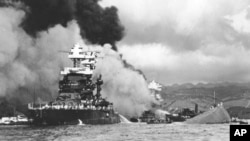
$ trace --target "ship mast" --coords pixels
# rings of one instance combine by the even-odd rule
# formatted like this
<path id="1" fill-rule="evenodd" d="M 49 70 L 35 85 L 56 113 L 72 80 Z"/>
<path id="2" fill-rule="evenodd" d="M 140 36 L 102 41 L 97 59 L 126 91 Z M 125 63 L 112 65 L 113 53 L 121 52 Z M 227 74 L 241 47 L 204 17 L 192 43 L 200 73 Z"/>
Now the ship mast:
<path id="1" fill-rule="evenodd" d="M 214 90 L 214 105 L 216 105 L 216 101 L 215 98 L 216 94 Z"/>
<path id="2" fill-rule="evenodd" d="M 36 99 L 36 95 L 35 88 L 33 90 L 33 103 L 35 103 Z"/>

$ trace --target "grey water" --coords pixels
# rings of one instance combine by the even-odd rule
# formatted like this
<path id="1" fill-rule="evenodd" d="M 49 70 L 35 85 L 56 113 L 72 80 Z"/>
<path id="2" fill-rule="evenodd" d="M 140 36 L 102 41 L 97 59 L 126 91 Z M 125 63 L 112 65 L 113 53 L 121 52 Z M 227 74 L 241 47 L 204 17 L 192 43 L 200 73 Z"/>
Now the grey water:
<path id="1" fill-rule="evenodd" d="M 33 140 L 42 141 L 105 141 L 229 141 L 229 124 L 214 124 L 210 125 L 204 124 L 186 124 L 182 123 L 164 124 L 160 124 L 124 123 L 109 125 L 88 125 L 54 126 L 41 127 L 23 126 L 0 126 L 0 141 L 35 141 Z"/>

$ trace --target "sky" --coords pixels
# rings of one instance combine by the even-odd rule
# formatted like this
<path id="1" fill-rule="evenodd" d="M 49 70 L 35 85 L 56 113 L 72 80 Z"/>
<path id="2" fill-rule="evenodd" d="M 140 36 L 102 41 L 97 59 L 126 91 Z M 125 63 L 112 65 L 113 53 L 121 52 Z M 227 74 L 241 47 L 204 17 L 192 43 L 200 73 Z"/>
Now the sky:
<path id="1" fill-rule="evenodd" d="M 128 62 L 144 72 L 148 80 L 155 80 L 164 84 L 185 83 L 189 82 L 193 83 L 204 82 L 250 82 L 250 0 L 160 0 L 104 0 L 99 3 L 103 6 L 117 6 L 120 19 L 125 28 L 125 36 L 118 44 L 118 50 Z"/>

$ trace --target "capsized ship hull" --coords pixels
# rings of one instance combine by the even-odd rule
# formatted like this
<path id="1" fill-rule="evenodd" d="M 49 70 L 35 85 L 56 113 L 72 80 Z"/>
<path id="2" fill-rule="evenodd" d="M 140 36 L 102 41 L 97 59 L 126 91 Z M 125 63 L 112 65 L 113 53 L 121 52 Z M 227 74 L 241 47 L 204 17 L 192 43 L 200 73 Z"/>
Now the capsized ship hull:
<path id="1" fill-rule="evenodd" d="M 119 115 L 115 113 L 113 112 L 115 111 L 95 110 L 79 110 L 69 109 L 65 110 L 47 109 L 43 109 L 39 110 L 31 110 L 29 111 L 30 115 L 31 118 L 32 116 L 32 123 L 38 125 L 52 125 L 71 124 L 79 124 L 79 122 L 82 122 L 84 124 L 112 124 L 119 123 L 120 121 Z"/>
<path id="2" fill-rule="evenodd" d="M 227 123 L 231 121 L 231 119 L 228 113 L 224 108 L 223 105 L 219 105 L 219 106 L 213 108 L 199 115 L 187 120 L 186 123 L 195 124 L 212 124 Z"/>

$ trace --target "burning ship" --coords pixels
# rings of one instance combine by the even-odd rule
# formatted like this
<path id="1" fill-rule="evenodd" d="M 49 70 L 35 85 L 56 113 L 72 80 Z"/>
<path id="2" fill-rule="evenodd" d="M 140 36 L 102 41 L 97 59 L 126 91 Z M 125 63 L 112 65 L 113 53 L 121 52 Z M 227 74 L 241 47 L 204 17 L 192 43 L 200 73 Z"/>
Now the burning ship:
<path id="1" fill-rule="evenodd" d="M 100 74 L 96 81 L 92 80 L 92 76 L 96 66 L 95 65 L 101 52 L 88 49 L 84 46 L 76 43 L 69 53 L 68 57 L 73 63 L 73 67 L 65 67 L 63 71 L 62 70 L 60 74 L 62 78 L 59 82 L 59 90 L 58 95 L 54 101 L 43 103 L 29 103 L 28 106 L 29 118 L 33 124 L 40 125 L 48 125 L 71 124 L 83 123 L 86 124 L 110 124 L 119 123 L 120 119 L 119 115 L 113 109 L 113 104 L 101 97 L 101 86 L 103 82 Z"/>

